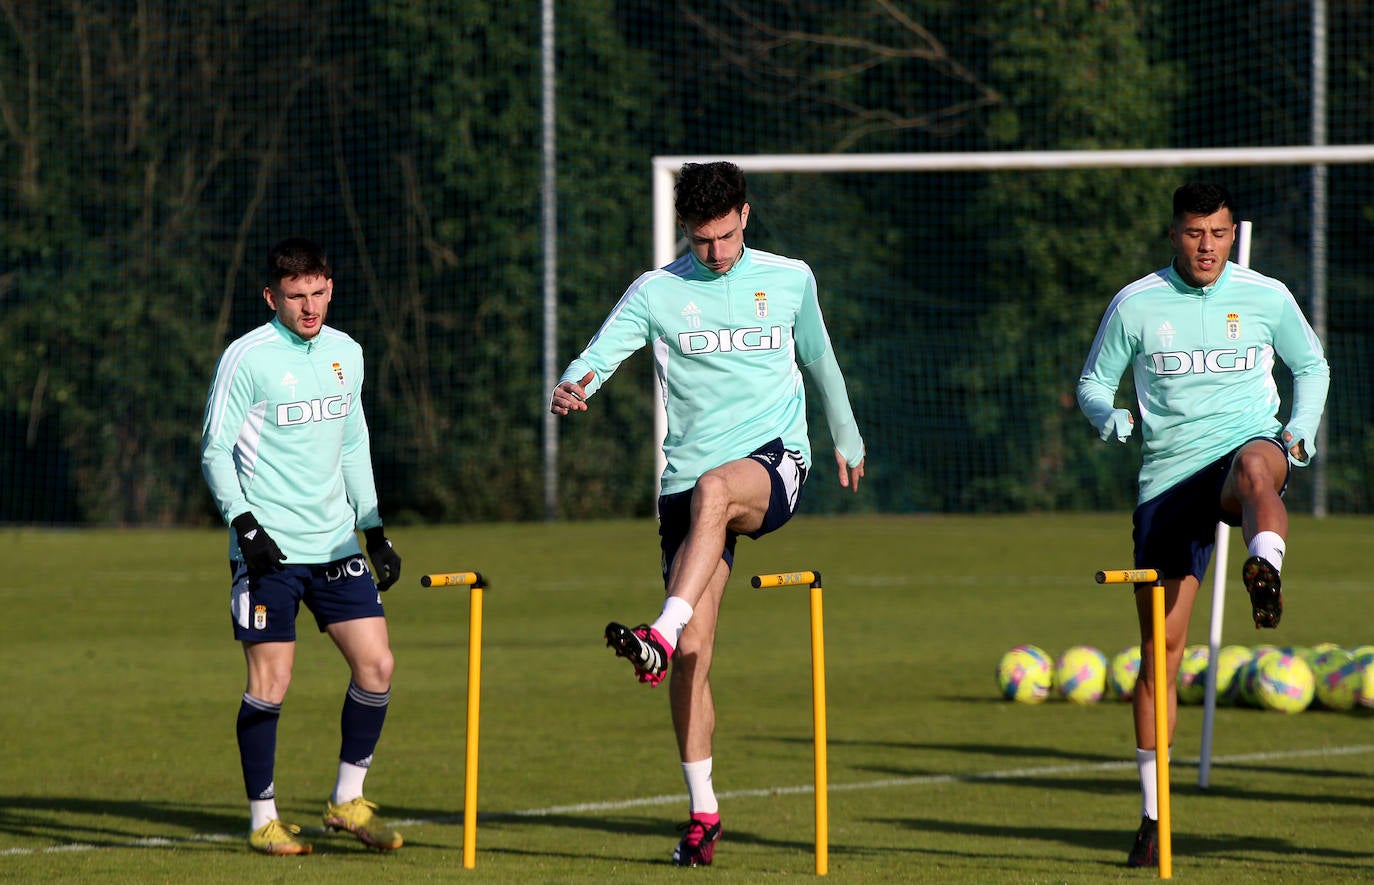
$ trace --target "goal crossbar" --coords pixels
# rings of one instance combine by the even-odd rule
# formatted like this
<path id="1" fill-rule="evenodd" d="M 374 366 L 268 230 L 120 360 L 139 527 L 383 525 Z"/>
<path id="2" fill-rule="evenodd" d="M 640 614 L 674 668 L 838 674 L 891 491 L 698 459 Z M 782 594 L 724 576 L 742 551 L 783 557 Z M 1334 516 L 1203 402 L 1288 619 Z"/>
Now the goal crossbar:
<path id="1" fill-rule="evenodd" d="M 684 163 L 729 160 L 745 171 L 770 172 L 999 171 L 1086 168 L 1160 168 L 1191 166 L 1238 166 L 1342 164 L 1374 162 L 1374 145 L 1346 145 L 1342 146 L 1283 146 L 1189 149 L 1139 149 L 915 153 L 791 154 L 769 155 L 655 156 L 652 166 L 673 176 Z"/>

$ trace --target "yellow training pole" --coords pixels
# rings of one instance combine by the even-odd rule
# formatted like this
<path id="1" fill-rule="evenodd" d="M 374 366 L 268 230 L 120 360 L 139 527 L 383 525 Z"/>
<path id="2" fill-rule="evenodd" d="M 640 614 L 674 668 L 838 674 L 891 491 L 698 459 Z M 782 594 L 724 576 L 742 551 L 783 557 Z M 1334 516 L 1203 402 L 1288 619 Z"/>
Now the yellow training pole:
<path id="1" fill-rule="evenodd" d="M 815 791 L 815 833 L 816 875 L 823 876 L 828 874 L 828 778 L 823 610 L 823 591 L 820 573 L 815 571 L 753 576 L 751 580 L 753 588 L 767 588 L 803 585 L 810 585 L 811 644 L 812 660 L 814 769 Z"/>
<path id="2" fill-rule="evenodd" d="M 1165 598 L 1163 584 L 1156 578 L 1152 588 L 1153 623 L 1152 628 L 1154 651 L 1154 695 L 1158 805 L 1159 857 L 1159 878 L 1171 879 L 1171 834 L 1168 723 L 1167 697 L 1168 693 L 1166 632 L 1165 627 Z"/>
<path id="3" fill-rule="evenodd" d="M 1096 575 L 1096 583 L 1152 583 L 1152 588 L 1153 696 L 1155 720 L 1157 801 L 1158 805 L 1159 879 L 1172 879 L 1171 827 L 1169 779 L 1167 644 L 1165 625 L 1166 614 L 1164 585 L 1155 569 L 1100 570 Z"/>
<path id="4" fill-rule="evenodd" d="M 824 641 L 822 589 L 818 573 L 810 591 L 812 652 L 814 762 L 815 796 L 816 866 L 817 875 L 826 875 L 828 871 L 828 778 Z"/>
<path id="5" fill-rule="evenodd" d="M 463 866 L 467 869 L 475 868 L 477 811 L 477 786 L 478 776 L 483 589 L 487 585 L 479 572 L 461 572 L 455 573 L 424 575 L 421 579 L 421 586 L 469 586 L 469 642 L 465 763 L 465 783 L 463 825 Z"/>
<path id="6" fill-rule="evenodd" d="M 479 738 L 483 587 L 475 583 L 470 590 L 469 613 L 469 641 L 467 717 L 465 760 L 464 836 L 463 864 L 465 869 L 474 869 L 475 863 L 477 808 L 478 754 Z"/>

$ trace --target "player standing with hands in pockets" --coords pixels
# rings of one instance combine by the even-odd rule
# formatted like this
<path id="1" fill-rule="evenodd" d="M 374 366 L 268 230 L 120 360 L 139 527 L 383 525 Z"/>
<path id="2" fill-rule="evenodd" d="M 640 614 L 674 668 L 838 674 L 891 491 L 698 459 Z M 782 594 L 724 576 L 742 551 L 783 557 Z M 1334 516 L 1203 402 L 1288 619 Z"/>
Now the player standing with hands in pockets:
<path id="1" fill-rule="evenodd" d="M 856 491 L 864 472 L 864 447 L 819 306 L 815 278 L 805 262 L 745 247 L 744 234 L 750 214 L 744 175 L 733 163 L 684 164 L 676 181 L 675 210 L 689 247 L 686 255 L 663 268 L 643 274 L 630 286 L 581 355 L 570 364 L 553 392 L 550 407 L 557 416 L 588 409 L 587 401 L 630 353 L 651 344 L 667 410 L 666 459 L 658 505 L 665 600 L 657 620 L 632 628 L 610 622 L 604 636 L 617 655 L 630 660 L 640 681 L 657 686 L 671 663 L 670 708 L 690 804 L 690 819 L 671 859 L 680 866 L 709 865 L 722 830 L 712 779 L 713 702 L 709 678 L 719 608 L 740 534 L 754 539 L 780 528 L 794 513 L 811 463 L 802 372 L 818 392 L 834 443 L 839 484 Z"/>
<path id="2" fill-rule="evenodd" d="M 269 252 L 264 299 L 276 317 L 231 343 L 219 360 L 205 413 L 202 443 L 202 470 L 219 510 L 230 525 L 230 607 L 235 638 L 241 642 L 247 666 L 247 683 L 237 718 L 237 737 L 251 818 L 249 844 L 269 856 L 309 854 L 312 846 L 297 838 L 301 828 L 280 821 L 275 802 L 274 768 L 278 719 L 293 672 L 298 606 L 303 602 L 346 659 L 352 675 L 343 701 L 337 782 L 322 817 L 325 828 L 347 830 L 373 849 L 390 850 L 402 846 L 401 835 L 380 823 L 361 791 L 387 713 L 394 662 L 380 594 L 398 580 L 402 561 L 383 533 L 361 398 L 364 365 L 361 348 L 352 338 L 324 324 L 333 289 L 332 271 L 324 250 L 309 240 L 291 237 Z M 355 534 L 362 529 L 378 583 L 374 581 Z"/>
<path id="3" fill-rule="evenodd" d="M 1329 383 L 1329 369 L 1319 340 L 1283 283 L 1228 261 L 1237 233 L 1232 199 L 1224 188 L 1210 183 L 1188 183 L 1175 190 L 1169 237 L 1176 255 L 1170 265 L 1123 288 L 1111 302 L 1100 324 L 1077 385 L 1078 403 L 1103 440 L 1127 441 L 1134 429 L 1134 415 L 1114 404 L 1122 373 L 1132 370 L 1142 425 L 1143 455 L 1133 533 L 1135 567 L 1157 569 L 1165 591 L 1168 734 L 1172 744 L 1177 702 L 1176 682 L 1196 593 L 1212 556 L 1217 521 L 1240 527 L 1249 553 L 1241 569 L 1256 627 L 1277 628 L 1283 608 L 1280 579 L 1289 521 L 1282 499 L 1291 467 L 1310 464 Z M 1155 722 L 1153 667 L 1142 666 L 1133 704 L 1143 816 L 1127 861 L 1130 866 L 1158 866 Z M 1143 660 L 1153 660 L 1151 592 L 1139 584 L 1135 591 Z M 1273 375 L 1276 356 L 1293 374 L 1293 400 L 1286 425 L 1277 418 L 1280 401 Z"/>

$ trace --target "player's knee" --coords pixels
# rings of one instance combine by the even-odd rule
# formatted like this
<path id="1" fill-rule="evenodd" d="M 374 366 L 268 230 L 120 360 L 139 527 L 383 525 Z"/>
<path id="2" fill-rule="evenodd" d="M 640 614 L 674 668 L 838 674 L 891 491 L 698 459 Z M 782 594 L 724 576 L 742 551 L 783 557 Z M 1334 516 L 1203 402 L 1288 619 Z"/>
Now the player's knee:
<path id="1" fill-rule="evenodd" d="M 391 684 L 395 664 L 393 655 L 389 651 L 384 654 L 372 659 L 358 663 L 353 674 L 354 683 L 366 691 L 379 692 L 384 692 L 388 690 Z"/>
<path id="2" fill-rule="evenodd" d="M 712 653 L 714 641 L 713 631 L 695 623 L 689 623 L 688 628 L 679 636 L 678 644 L 673 653 L 673 661 L 675 665 L 680 662 L 691 661 L 695 662 L 704 660 L 709 661 Z"/>
<path id="3" fill-rule="evenodd" d="M 255 674 L 250 680 L 246 692 L 249 696 L 270 704 L 282 704 L 287 694 L 291 679 L 291 674 L 289 670 L 283 672 Z"/>
<path id="4" fill-rule="evenodd" d="M 693 503 L 694 511 L 699 512 L 703 510 L 718 510 L 723 512 L 730 502 L 731 491 L 729 481 L 721 474 L 715 471 L 708 471 L 699 478 L 693 492 Z"/>
<path id="5" fill-rule="evenodd" d="M 1256 496 L 1274 493 L 1282 483 L 1281 465 L 1274 464 L 1283 456 L 1274 457 L 1267 448 L 1251 447 L 1244 450 L 1237 456 L 1232 468 L 1237 490 L 1242 498 L 1251 498 Z"/>

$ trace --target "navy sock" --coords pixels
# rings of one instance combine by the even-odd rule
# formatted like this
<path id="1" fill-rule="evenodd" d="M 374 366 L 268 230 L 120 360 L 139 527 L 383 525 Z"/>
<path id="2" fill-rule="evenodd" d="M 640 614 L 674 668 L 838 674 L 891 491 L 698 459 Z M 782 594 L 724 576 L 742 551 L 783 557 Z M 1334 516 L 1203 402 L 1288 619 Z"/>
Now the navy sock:
<path id="1" fill-rule="evenodd" d="M 236 728 L 243 777 L 248 800 L 254 800 L 274 798 L 274 765 L 277 729 L 281 708 L 281 704 L 272 704 L 244 693 L 242 697 Z"/>
<path id="2" fill-rule="evenodd" d="M 379 740 L 389 703 L 390 690 L 380 693 L 368 692 L 350 682 L 341 713 L 341 745 L 339 759 L 343 762 L 366 767 L 370 765 L 372 755 Z"/>

